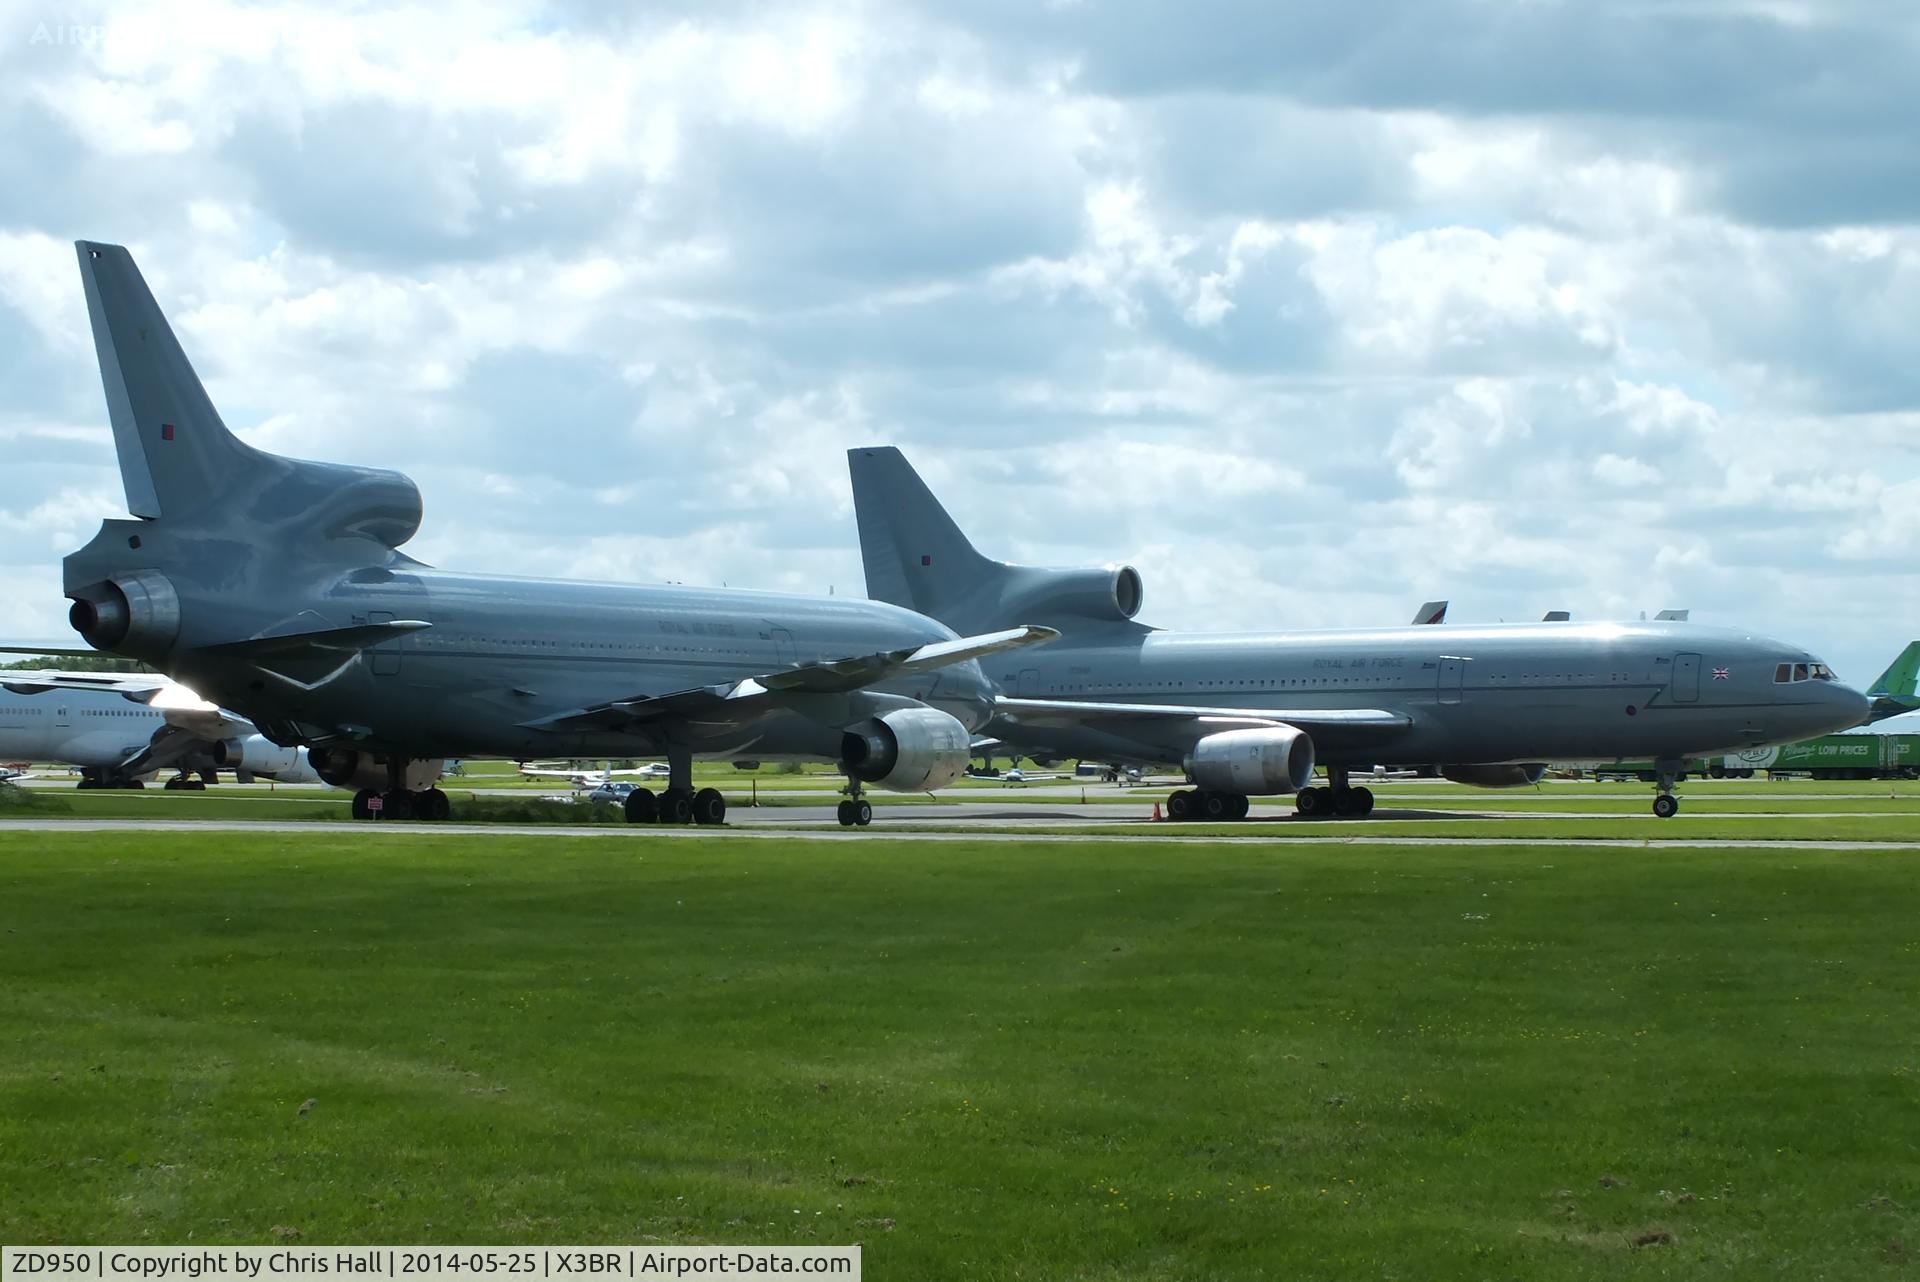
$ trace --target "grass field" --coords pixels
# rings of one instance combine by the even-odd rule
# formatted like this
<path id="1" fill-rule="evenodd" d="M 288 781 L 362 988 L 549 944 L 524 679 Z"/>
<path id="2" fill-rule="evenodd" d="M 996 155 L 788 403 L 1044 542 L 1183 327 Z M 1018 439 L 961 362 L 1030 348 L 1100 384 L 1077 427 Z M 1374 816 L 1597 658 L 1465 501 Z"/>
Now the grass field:
<path id="1" fill-rule="evenodd" d="M 1088 844 L 624 841 L 0 833 L 0 1241 L 49 1241 L 864 1241 L 871 1278 L 1876 1277 L 1899 1275 L 1920 1245 L 1920 864 L 1902 854 Z"/>

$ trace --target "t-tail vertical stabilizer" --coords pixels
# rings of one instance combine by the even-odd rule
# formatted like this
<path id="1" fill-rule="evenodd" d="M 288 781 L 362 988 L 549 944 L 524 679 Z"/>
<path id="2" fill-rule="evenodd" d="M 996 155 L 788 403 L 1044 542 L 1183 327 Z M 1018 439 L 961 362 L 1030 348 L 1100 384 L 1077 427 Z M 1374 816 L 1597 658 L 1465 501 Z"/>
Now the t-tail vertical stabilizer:
<path id="1" fill-rule="evenodd" d="M 1132 620 L 1143 601 L 1141 575 L 1130 566 L 1053 569 L 1013 565 L 989 559 L 979 553 L 896 447 L 863 447 L 847 452 L 868 593 L 871 598 L 924 613 L 965 634 L 977 624 L 991 630 L 1007 619 L 1029 620 L 1071 633 L 1104 626 L 1140 629 Z"/>

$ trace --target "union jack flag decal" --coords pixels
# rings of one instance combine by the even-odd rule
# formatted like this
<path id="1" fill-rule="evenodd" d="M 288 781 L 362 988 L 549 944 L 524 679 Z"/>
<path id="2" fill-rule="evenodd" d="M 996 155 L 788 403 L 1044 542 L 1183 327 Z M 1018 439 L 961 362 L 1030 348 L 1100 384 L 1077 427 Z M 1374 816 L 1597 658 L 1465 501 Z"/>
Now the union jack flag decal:
<path id="1" fill-rule="evenodd" d="M 1715 680 L 1725 680 L 1730 679 L 1730 669 L 1725 667 L 1720 667 L 1712 670 L 1712 678 Z"/>

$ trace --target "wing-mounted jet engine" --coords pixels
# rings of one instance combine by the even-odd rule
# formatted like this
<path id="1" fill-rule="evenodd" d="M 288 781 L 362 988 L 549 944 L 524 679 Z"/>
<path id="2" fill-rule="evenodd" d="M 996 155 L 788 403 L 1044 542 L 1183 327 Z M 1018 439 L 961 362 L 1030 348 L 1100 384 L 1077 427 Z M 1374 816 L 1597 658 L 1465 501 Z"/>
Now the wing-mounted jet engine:
<path id="1" fill-rule="evenodd" d="M 992 716 L 992 692 L 976 660 L 1053 637 L 1051 630 L 1023 625 L 967 637 L 910 611 L 863 601 L 710 589 L 511 578 L 434 569 L 399 551 L 421 526 L 424 505 L 414 481 L 394 471 L 284 458 L 247 445 L 225 427 L 131 257 L 123 247 L 81 241 L 79 261 L 129 511 L 64 562 L 72 625 L 92 647 L 141 659 L 249 717 L 264 738 L 222 744 L 239 761 L 304 744 L 325 779 L 356 788 L 356 816 L 446 818 L 450 803 L 431 783 L 443 758 L 667 757 L 670 783 L 661 795 L 639 788 L 625 802 L 630 821 L 721 823 L 727 806 L 718 790 L 692 788 L 694 757 L 834 760 L 850 777 L 842 822 L 870 822 L 862 784 L 919 789 L 946 784 L 965 766 L 968 738 Z"/>

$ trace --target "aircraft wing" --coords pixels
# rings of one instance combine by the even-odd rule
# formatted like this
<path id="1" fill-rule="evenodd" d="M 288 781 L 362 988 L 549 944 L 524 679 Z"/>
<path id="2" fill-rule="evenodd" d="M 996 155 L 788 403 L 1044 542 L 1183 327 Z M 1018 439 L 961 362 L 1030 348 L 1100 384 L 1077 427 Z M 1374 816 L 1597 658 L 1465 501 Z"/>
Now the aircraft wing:
<path id="1" fill-rule="evenodd" d="M 525 723 L 526 728 L 548 730 L 607 728 L 674 715 L 709 715 L 731 708 L 748 717 L 761 708 L 777 705 L 784 696 L 848 693 L 900 677 L 949 666 L 995 653 L 1053 640 L 1060 634 L 1051 628 L 1025 626 L 996 632 L 861 656 L 808 663 L 731 683 L 696 688 L 655 696 L 636 696 Z"/>
<path id="2" fill-rule="evenodd" d="M 1346 744 L 1387 742 L 1412 724 L 1409 715 L 1385 709 L 1234 708 L 1001 697 L 996 702 L 993 729 L 1016 741 L 1020 736 L 996 730 L 1003 725 L 1043 729 L 1047 727 L 1088 727 L 1164 745 L 1188 746 L 1206 735 L 1227 730 L 1286 725 L 1305 731 L 1318 743 Z"/>
<path id="3" fill-rule="evenodd" d="M 0 687 L 12 693 L 29 695 L 58 690 L 84 690 L 117 692 L 134 702 L 149 703 L 161 690 L 173 683 L 165 674 L 47 671 L 27 670 L 14 672 L 0 672 Z"/>

